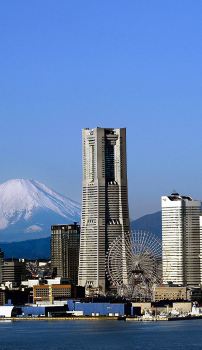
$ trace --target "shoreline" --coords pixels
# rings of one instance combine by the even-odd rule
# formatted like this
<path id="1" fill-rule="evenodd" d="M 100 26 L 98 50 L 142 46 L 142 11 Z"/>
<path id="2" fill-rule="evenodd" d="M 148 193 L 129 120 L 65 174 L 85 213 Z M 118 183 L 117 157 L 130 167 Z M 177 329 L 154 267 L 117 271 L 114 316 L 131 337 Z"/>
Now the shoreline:
<path id="1" fill-rule="evenodd" d="M 177 321 L 198 320 L 202 319 L 202 314 L 201 316 L 183 317 L 168 317 L 160 318 L 156 317 L 150 318 L 141 318 L 129 317 L 107 316 L 87 316 L 65 317 L 10 317 L 0 318 L 0 323 L 2 322 L 11 321 L 15 322 L 22 321 L 104 321 L 102 320 L 111 321 L 115 321 L 144 322 L 154 322 Z"/>
<path id="2" fill-rule="evenodd" d="M 100 316 L 94 317 L 89 316 L 80 317 L 82 316 L 79 316 L 75 317 L 9 317 L 1 318 L 0 321 L 22 321 L 60 321 L 85 320 L 90 320 L 94 321 L 101 320 L 119 320 L 117 316 L 116 317 L 114 316 L 107 317 L 103 316 L 104 317 Z"/>

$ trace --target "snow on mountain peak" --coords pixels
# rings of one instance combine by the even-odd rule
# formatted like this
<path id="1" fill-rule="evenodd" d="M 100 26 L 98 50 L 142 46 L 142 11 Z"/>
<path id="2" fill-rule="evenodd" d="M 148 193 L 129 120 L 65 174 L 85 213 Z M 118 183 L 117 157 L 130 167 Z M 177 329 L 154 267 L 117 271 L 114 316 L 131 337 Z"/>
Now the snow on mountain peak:
<path id="1" fill-rule="evenodd" d="M 65 218 L 77 218 L 79 221 L 80 213 L 80 205 L 76 202 L 68 198 L 61 195 L 49 188 L 43 184 L 35 180 L 19 179 L 11 179 L 0 185 L 0 230 L 5 229 L 8 225 L 17 223 L 20 219 L 26 220 L 30 219 L 35 211 L 41 209 L 48 210 Z"/>

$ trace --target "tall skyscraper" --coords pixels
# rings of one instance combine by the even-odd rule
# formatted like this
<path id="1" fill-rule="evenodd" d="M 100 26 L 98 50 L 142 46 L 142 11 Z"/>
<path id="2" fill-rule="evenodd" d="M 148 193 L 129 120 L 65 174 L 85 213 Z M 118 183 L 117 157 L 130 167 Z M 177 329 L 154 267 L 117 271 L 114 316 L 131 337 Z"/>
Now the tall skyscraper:
<path id="1" fill-rule="evenodd" d="M 127 183 L 126 144 L 126 128 L 116 129 L 96 128 L 94 129 L 84 129 L 82 133 L 83 139 L 83 172 L 82 195 L 82 209 L 80 250 L 79 273 L 79 285 L 87 287 L 98 288 L 101 292 L 105 293 L 106 287 L 105 264 L 105 256 L 111 242 L 119 235 L 129 231 L 128 192 Z"/>
<path id="2" fill-rule="evenodd" d="M 76 223 L 70 225 L 55 225 L 51 226 L 51 264 L 53 272 L 56 276 L 61 277 L 68 278 L 71 283 L 77 285 L 78 281 L 79 252 L 80 238 L 80 226 Z"/>
<path id="3" fill-rule="evenodd" d="M 3 271 L 4 259 L 4 255 L 3 250 L 2 252 L 0 248 L 0 283 L 2 283 L 3 279 Z"/>
<path id="4" fill-rule="evenodd" d="M 169 196 L 164 196 L 161 198 L 162 208 L 162 233 L 163 267 L 163 279 L 164 283 L 173 282 L 174 284 L 183 285 L 196 286 L 201 283 L 200 268 L 200 220 L 199 220 L 201 208 L 201 202 L 193 199 L 188 196 L 182 196 L 177 193 L 174 193 Z"/>
<path id="5" fill-rule="evenodd" d="M 201 212 L 200 219 L 200 282 L 202 287 L 202 214 Z"/>

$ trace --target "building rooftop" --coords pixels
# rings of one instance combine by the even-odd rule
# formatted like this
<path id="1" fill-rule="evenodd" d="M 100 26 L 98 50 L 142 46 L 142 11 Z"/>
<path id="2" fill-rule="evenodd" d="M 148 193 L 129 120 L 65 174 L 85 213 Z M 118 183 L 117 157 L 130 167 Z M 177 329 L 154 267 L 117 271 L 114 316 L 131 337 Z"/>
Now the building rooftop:
<path id="1" fill-rule="evenodd" d="M 180 195 L 179 193 L 175 192 L 173 193 L 169 196 L 168 197 L 171 201 L 186 200 L 191 201 L 193 200 L 192 197 L 188 196 Z"/>

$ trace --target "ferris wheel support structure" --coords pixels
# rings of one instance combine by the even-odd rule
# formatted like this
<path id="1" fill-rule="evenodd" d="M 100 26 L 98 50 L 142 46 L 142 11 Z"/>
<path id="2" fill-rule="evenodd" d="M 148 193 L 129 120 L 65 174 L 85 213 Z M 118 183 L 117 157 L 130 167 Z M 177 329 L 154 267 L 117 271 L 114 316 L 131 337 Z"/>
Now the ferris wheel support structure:
<path id="1" fill-rule="evenodd" d="M 133 231 L 117 237 L 112 243 L 109 248 L 106 259 L 106 267 L 107 275 L 111 288 L 116 290 L 116 293 L 120 296 L 132 299 L 147 300 L 152 298 L 152 291 L 154 286 L 160 284 L 162 281 L 162 251 L 161 242 L 151 233 L 143 231 Z"/>

